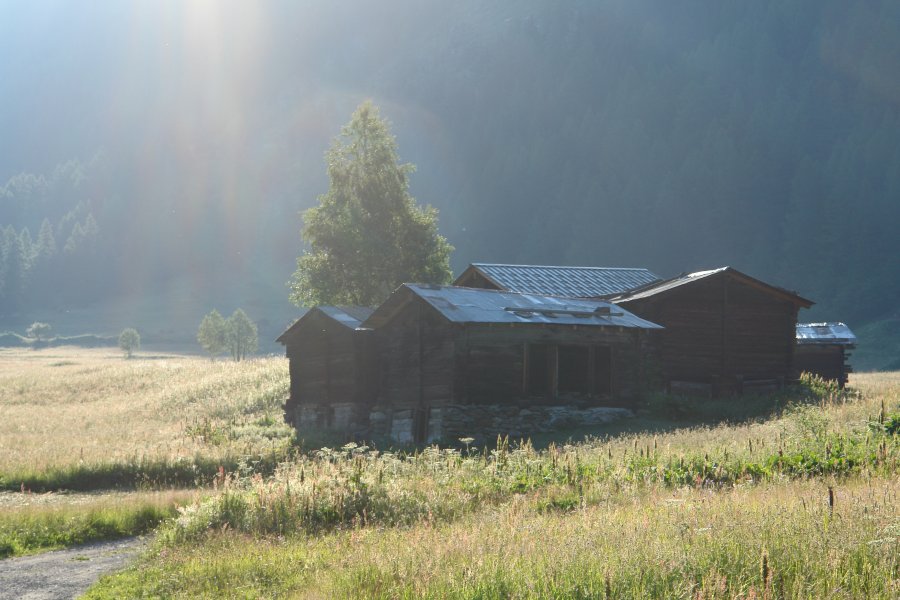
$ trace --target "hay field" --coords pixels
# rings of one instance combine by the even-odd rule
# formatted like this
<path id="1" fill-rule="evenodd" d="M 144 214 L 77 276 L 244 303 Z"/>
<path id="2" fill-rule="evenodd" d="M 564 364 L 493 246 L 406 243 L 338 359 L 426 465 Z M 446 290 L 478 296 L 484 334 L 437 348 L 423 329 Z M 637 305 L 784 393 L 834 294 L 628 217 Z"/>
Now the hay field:
<path id="1" fill-rule="evenodd" d="M 127 361 L 118 351 L 106 349 L 55 348 L 38 350 L 0 349 L 0 475 L 27 472 L 36 473 L 82 465 L 110 464 L 131 461 L 173 461 L 201 456 L 212 460 L 229 454 L 266 452 L 290 435 L 290 430 L 282 424 L 281 404 L 286 397 L 289 384 L 287 361 L 282 358 L 259 358 L 239 363 L 188 356 L 142 353 Z"/>

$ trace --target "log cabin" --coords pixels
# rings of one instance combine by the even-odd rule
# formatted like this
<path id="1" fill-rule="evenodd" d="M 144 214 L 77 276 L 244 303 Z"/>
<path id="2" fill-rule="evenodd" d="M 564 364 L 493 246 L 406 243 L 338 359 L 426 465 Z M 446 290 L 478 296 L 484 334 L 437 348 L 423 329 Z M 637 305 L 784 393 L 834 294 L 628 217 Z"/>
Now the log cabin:
<path id="1" fill-rule="evenodd" d="M 797 324 L 796 329 L 795 371 L 798 375 L 803 372 L 815 374 L 827 380 L 836 381 L 840 388 L 844 388 L 852 369 L 848 362 L 849 354 L 856 346 L 857 338 L 846 324 L 839 322 L 809 323 Z"/>
<path id="2" fill-rule="evenodd" d="M 365 434 L 368 428 L 368 409 L 375 400 L 377 378 L 375 371 L 376 365 L 371 331 L 360 328 L 361 323 L 372 314 L 373 309 L 365 307 L 344 307 L 320 306 L 309 310 L 276 340 L 285 345 L 290 375 L 290 394 L 284 406 L 286 421 L 302 429 L 318 429 L 341 432 L 351 436 Z"/>
<path id="3" fill-rule="evenodd" d="M 572 425 L 591 424 L 628 414 L 642 392 L 646 359 L 654 353 L 654 336 L 662 327 L 602 300 L 585 300 L 450 286 L 403 284 L 360 325 L 374 331 L 380 375 L 376 402 L 369 415 L 370 434 L 403 443 L 422 443 L 466 437 L 487 438 L 501 434 L 522 436 Z"/>

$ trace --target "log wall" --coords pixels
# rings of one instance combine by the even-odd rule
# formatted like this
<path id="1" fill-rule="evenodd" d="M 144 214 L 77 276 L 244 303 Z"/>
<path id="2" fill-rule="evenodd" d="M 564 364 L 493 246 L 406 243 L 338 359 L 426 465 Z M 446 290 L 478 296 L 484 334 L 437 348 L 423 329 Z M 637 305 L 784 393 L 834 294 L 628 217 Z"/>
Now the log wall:
<path id="1" fill-rule="evenodd" d="M 666 382 L 694 382 L 711 384 L 715 395 L 742 391 L 744 383 L 767 381 L 780 384 L 792 378 L 795 329 L 798 308 L 795 304 L 779 295 L 770 294 L 725 273 L 719 276 L 705 278 L 649 297 L 618 302 L 626 309 L 663 326 L 660 365 Z"/>

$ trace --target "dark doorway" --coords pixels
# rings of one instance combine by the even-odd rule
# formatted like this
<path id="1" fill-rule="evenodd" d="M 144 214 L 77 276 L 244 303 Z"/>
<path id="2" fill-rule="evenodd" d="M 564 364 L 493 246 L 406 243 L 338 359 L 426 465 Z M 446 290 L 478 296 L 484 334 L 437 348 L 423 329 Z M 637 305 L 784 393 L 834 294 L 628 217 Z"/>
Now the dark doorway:
<path id="1" fill-rule="evenodd" d="M 612 390 L 612 372 L 611 351 L 610 347 L 598 346 L 593 348 L 594 360 L 594 393 L 598 395 L 609 395 Z"/>
<path id="2" fill-rule="evenodd" d="M 558 346 L 558 391 L 562 393 L 590 393 L 590 349 L 586 346 Z"/>
<path id="3" fill-rule="evenodd" d="M 526 392 L 533 395 L 549 395 L 551 391 L 551 351 L 555 350 L 556 347 L 542 344 L 528 344 L 526 347 L 525 368 L 526 374 Z"/>

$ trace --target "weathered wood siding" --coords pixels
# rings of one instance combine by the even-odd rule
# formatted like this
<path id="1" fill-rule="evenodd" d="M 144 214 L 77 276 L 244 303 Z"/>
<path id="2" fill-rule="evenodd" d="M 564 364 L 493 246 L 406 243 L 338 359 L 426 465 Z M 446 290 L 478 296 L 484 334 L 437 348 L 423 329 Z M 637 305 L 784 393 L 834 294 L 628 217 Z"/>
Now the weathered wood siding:
<path id="1" fill-rule="evenodd" d="M 803 372 L 815 374 L 827 380 L 837 381 L 840 387 L 844 387 L 847 381 L 848 375 L 853 370 L 847 363 L 847 354 L 843 345 L 831 344 L 804 344 L 796 346 L 794 367 L 797 375 Z"/>
<path id="2" fill-rule="evenodd" d="M 349 431 L 365 426 L 368 410 L 377 392 L 377 380 L 374 376 L 375 367 L 370 332 L 350 329 L 316 312 L 308 316 L 308 322 L 286 341 L 286 352 L 290 365 L 291 385 L 288 405 L 295 412 L 306 411 L 304 419 L 308 425 L 312 419 L 311 414 L 316 414 L 315 425 L 323 428 Z M 344 406 L 335 413 L 336 406 Z"/>
<path id="3" fill-rule="evenodd" d="M 704 382 L 714 385 L 716 393 L 740 391 L 743 382 L 764 380 L 783 381 L 791 378 L 792 372 L 797 305 L 788 300 L 761 290 L 742 281 L 723 274 L 678 287 L 651 297 L 618 302 L 626 309 L 644 318 L 663 325 L 661 352 L 661 366 L 664 378 L 668 381 Z"/>
<path id="4" fill-rule="evenodd" d="M 470 325 L 459 331 L 456 349 L 456 400 L 462 404 L 500 404 L 529 405 L 578 404 L 598 406 L 627 406 L 633 403 L 641 389 L 647 357 L 652 353 L 652 332 L 618 327 L 572 327 L 534 324 L 509 326 Z M 579 348 L 594 361 L 597 354 L 609 352 L 609 383 L 593 381 L 594 373 L 593 365 L 585 376 L 589 378 L 587 390 L 575 393 L 556 393 L 557 381 L 553 380 L 565 366 L 559 364 L 559 346 Z M 544 345 L 549 347 L 550 391 L 537 393 L 527 389 L 527 368 L 541 368 L 537 365 L 526 366 L 529 345 Z"/>
<path id="5" fill-rule="evenodd" d="M 583 327 L 540 325 L 483 325 L 450 323 L 423 301 L 413 299 L 376 333 L 379 360 L 380 382 L 376 404 L 370 417 L 372 434 L 389 436 L 396 441 L 418 443 L 435 440 L 464 431 L 476 433 L 482 430 L 468 422 L 468 413 L 483 414 L 486 408 L 512 410 L 510 419 L 521 420 L 528 407 L 633 407 L 642 388 L 645 358 L 653 353 L 651 337 L 655 332 L 619 327 Z M 594 393 L 595 385 L 581 393 L 556 393 L 556 389 L 540 394 L 531 393 L 526 384 L 526 349 L 529 344 L 582 348 L 585 356 L 610 356 L 604 369 L 610 381 L 602 383 L 603 394 Z"/>
<path id="6" fill-rule="evenodd" d="M 452 378 L 454 338 L 451 325 L 421 302 L 413 301 L 404 306 L 396 317 L 376 332 L 379 359 L 380 381 L 378 403 L 394 407 L 411 409 L 427 405 L 435 406 L 450 402 L 452 398 Z"/>
<path id="7" fill-rule="evenodd" d="M 471 270 L 457 281 L 454 285 L 462 287 L 496 290 L 500 288 L 480 273 L 474 270 Z"/>

